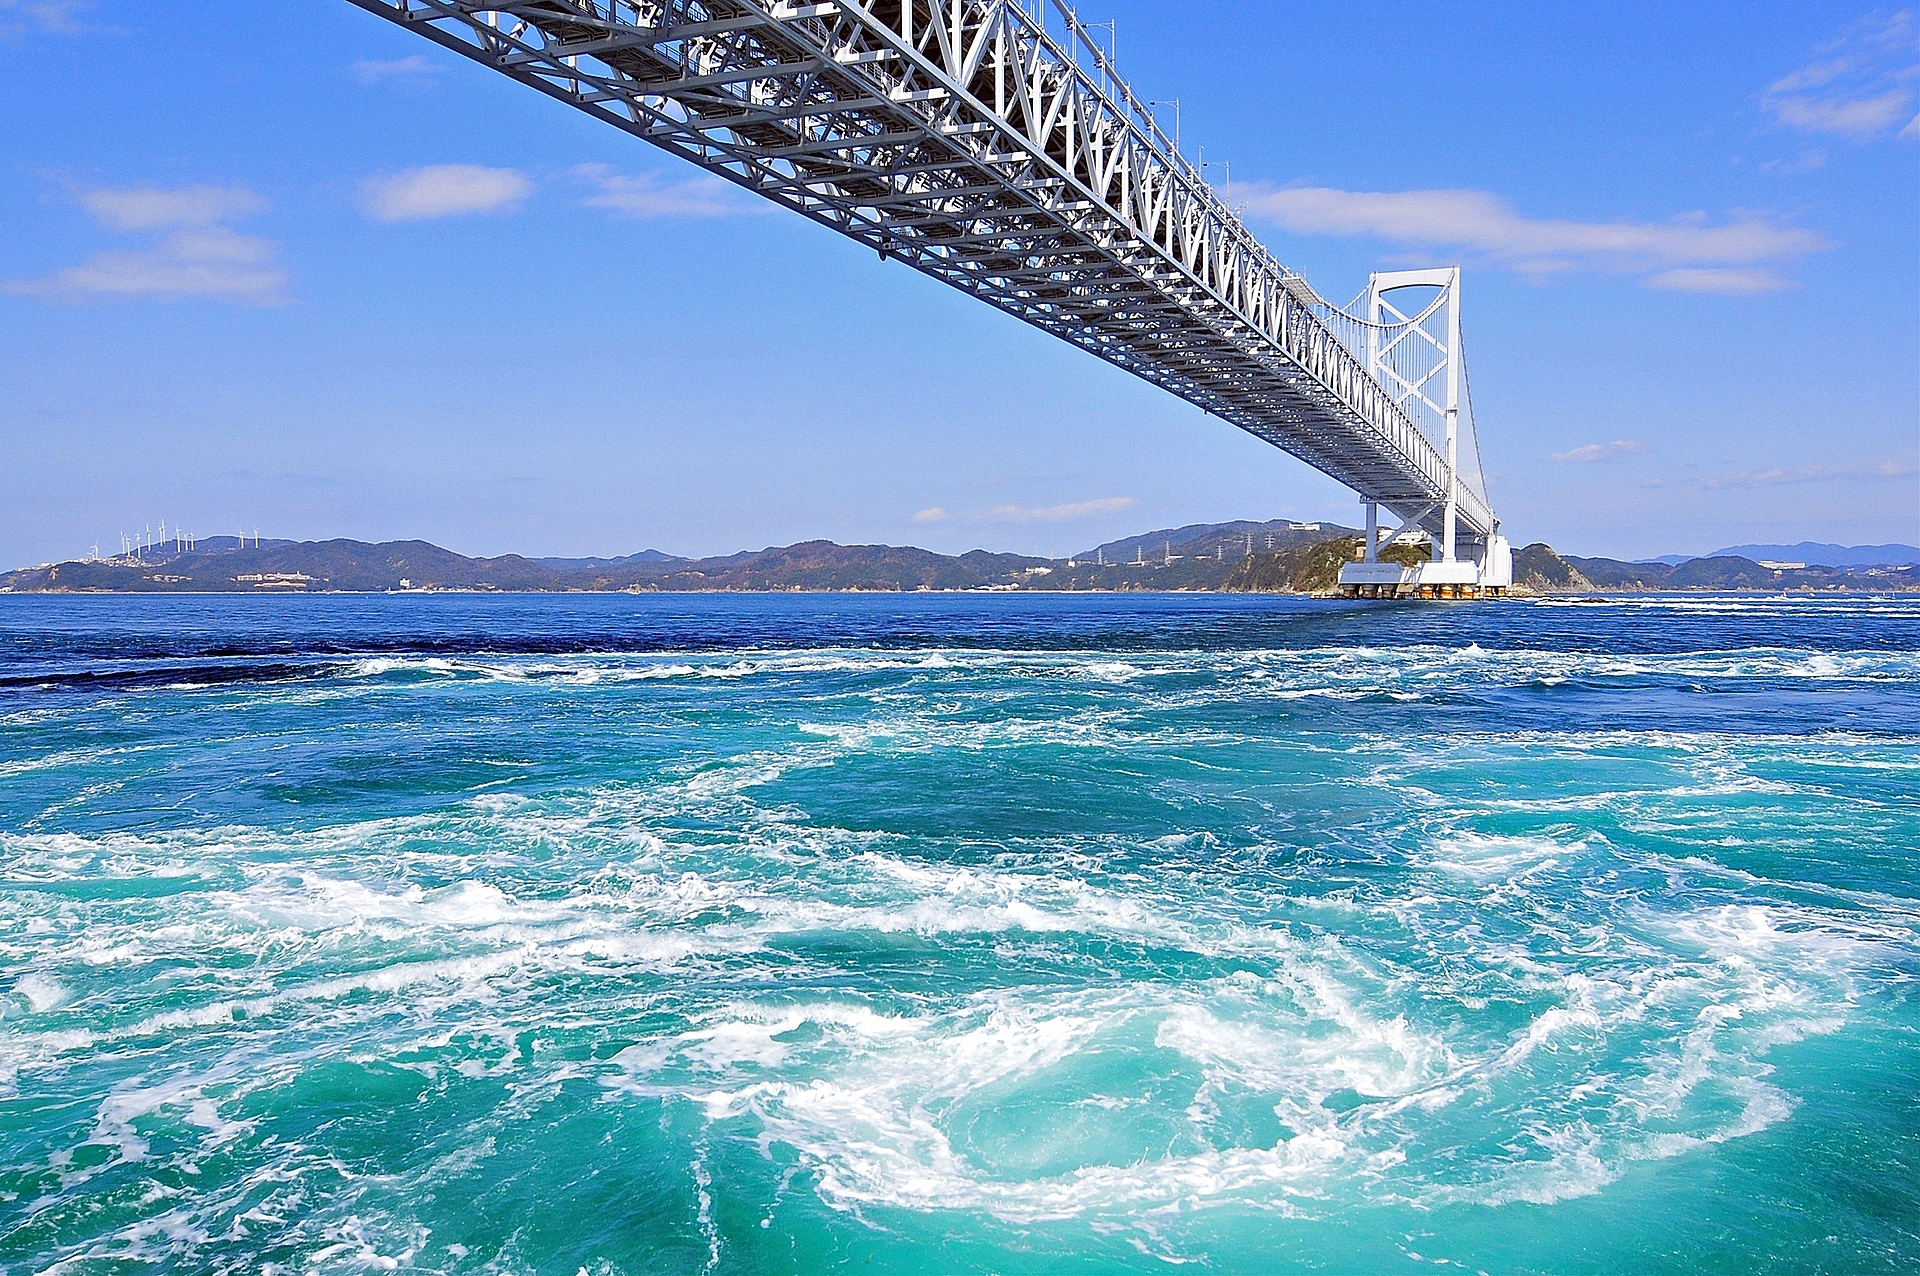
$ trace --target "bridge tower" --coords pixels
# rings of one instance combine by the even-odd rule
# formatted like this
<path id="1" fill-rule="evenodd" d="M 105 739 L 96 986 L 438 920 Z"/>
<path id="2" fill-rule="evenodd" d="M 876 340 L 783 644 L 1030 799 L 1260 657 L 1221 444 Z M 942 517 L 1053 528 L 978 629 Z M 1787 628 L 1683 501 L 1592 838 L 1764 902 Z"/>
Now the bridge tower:
<path id="1" fill-rule="evenodd" d="M 1461 557 L 1459 510 L 1463 489 L 1461 438 L 1465 370 L 1461 309 L 1461 269 L 1452 267 L 1371 273 L 1361 309 L 1367 371 L 1414 420 L 1443 437 L 1445 475 L 1438 552 L 1433 561 L 1410 569 L 1379 561 L 1379 501 L 1364 496 L 1366 539 L 1362 562 L 1344 568 L 1339 579 L 1344 592 L 1375 597 L 1401 596 L 1456 597 L 1504 592 L 1511 582 L 1511 549 L 1495 527 L 1474 539 L 1472 557 Z M 1435 503 L 1412 508 L 1389 507 L 1404 520 L 1387 539 L 1389 543 L 1432 516 Z M 1432 290 L 1422 304 L 1404 304 L 1406 290 Z"/>

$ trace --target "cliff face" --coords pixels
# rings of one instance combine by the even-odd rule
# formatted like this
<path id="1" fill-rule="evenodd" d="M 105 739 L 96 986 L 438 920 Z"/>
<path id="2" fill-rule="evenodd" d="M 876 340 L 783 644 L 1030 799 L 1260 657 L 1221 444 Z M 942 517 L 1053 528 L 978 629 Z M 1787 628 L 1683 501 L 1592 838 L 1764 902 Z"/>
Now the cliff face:
<path id="1" fill-rule="evenodd" d="M 1516 589 L 1539 593 L 1584 592 L 1594 589 L 1593 582 L 1576 567 L 1544 543 L 1533 543 L 1514 552 L 1513 582 Z"/>
<path id="2" fill-rule="evenodd" d="M 1344 536 L 1278 551 L 1256 553 L 1241 560 L 1218 586 L 1223 592 L 1271 592 L 1329 594 L 1336 589 L 1340 567 L 1358 559 L 1364 546 L 1362 537 Z M 1382 560 L 1410 565 L 1430 559 L 1426 548 L 1400 545 L 1384 548 L 1379 555 Z"/>
<path id="3" fill-rule="evenodd" d="M 1262 551 L 1240 560 L 1227 575 L 1219 588 L 1228 592 L 1265 592 L 1310 593 L 1331 590 L 1336 582 L 1339 567 L 1352 560 L 1362 544 L 1357 537 L 1340 537 L 1313 544 L 1272 551 Z"/>

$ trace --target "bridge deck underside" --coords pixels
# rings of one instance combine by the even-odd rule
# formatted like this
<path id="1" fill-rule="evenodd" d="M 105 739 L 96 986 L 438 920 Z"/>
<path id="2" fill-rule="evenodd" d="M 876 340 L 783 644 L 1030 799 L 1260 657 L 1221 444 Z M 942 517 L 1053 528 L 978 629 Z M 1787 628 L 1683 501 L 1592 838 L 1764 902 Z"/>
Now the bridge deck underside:
<path id="1" fill-rule="evenodd" d="M 740 0 L 353 0 L 361 5 L 943 280 L 1193 402 L 1438 533 L 1448 478 L 1444 458 L 1314 313 L 1319 300 L 1276 263 L 1140 113 L 1119 82 L 1087 75 L 1018 5 L 989 0 L 929 7 L 928 0 L 859 0 L 797 5 Z M 1458 514 L 1467 539 L 1492 532 L 1492 511 L 1463 491 Z"/>

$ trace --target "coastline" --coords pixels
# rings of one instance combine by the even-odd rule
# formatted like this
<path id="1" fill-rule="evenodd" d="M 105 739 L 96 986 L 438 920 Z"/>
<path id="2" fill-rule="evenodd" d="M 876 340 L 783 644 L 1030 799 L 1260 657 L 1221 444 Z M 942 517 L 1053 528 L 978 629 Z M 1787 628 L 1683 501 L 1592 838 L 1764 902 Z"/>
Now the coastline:
<path id="1" fill-rule="evenodd" d="M 164 545 L 110 558 L 87 558 L 0 572 L 0 593 L 240 595 L 470 593 L 557 594 L 584 593 L 1167 593 L 1250 593 L 1313 597 L 1336 597 L 1341 569 L 1363 557 L 1363 535 L 1331 524 L 1272 521 L 1192 525 L 1133 536 L 1059 559 L 975 549 L 954 556 L 913 546 L 843 545 L 821 539 L 702 559 L 649 551 L 614 559 L 470 557 L 420 540 L 366 543 L 347 539 L 244 545 L 235 538 Z M 1736 593 L 1821 595 L 1920 592 L 1920 564 L 1829 566 L 1722 554 L 1672 563 L 1564 555 L 1542 542 L 1514 552 L 1512 591 L 1518 597 Z M 1380 547 L 1379 558 L 1410 567 L 1430 560 L 1430 545 L 1391 542 Z"/>
<path id="2" fill-rule="evenodd" d="M 251 591 L 240 589 L 173 589 L 127 590 L 61 587 L 23 590 L 0 586 L 0 596 L 37 597 L 195 597 L 374 597 L 493 596 L 508 597 L 639 596 L 800 596 L 1015 595 L 1023 597 L 1114 596 L 1260 596 L 1349 601 L 1334 591 L 1312 590 L 1189 588 L 1077 588 L 1067 589 L 983 587 L 890 589 L 880 588 L 740 588 L 498 589 L 467 587 L 392 589 L 282 589 Z M 1831 585 L 1777 588 L 1543 589 L 1515 586 L 1504 595 L 1505 600 L 1567 599 L 1603 601 L 1613 597 L 1708 597 L 1712 596 L 1824 598 L 1890 596 L 1920 593 L 1920 586 Z M 1405 598 L 1361 601 L 1453 601 Z"/>

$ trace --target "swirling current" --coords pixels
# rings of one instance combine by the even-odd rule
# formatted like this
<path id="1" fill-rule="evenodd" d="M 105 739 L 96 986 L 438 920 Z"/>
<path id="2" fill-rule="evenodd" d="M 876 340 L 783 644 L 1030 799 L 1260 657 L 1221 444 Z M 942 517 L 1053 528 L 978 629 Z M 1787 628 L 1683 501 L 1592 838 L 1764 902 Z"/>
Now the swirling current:
<path id="1" fill-rule="evenodd" d="M 1319 1272 L 1897 1272 L 1920 1262 L 1920 601 L 1861 597 L 1678 597 L 1389 605 L 1228 596 L 932 596 L 0 598 L 0 1272 L 894 1273 Z"/>

